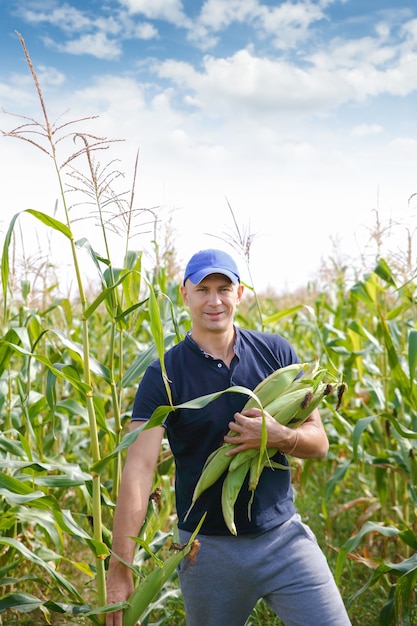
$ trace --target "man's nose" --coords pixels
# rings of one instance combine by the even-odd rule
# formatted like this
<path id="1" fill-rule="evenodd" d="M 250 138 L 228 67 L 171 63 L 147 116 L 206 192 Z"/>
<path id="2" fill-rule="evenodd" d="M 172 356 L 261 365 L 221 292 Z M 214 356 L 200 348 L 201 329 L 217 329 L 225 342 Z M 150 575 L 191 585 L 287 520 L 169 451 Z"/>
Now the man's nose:
<path id="1" fill-rule="evenodd" d="M 216 291 L 213 291 L 209 293 L 209 300 L 210 304 L 217 304 L 222 301 L 221 300 L 220 294 Z"/>

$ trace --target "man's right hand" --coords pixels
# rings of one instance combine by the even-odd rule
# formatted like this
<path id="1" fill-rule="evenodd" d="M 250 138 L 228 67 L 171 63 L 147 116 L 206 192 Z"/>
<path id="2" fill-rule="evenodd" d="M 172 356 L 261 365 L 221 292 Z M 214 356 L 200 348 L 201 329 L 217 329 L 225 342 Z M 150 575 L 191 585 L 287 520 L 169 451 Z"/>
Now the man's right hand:
<path id="1" fill-rule="evenodd" d="M 134 589 L 132 573 L 128 568 L 119 562 L 114 562 L 110 564 L 106 582 L 107 590 L 107 604 L 111 604 L 126 601 L 130 596 Z M 106 614 L 106 626 L 122 626 L 123 613 L 121 610 Z"/>

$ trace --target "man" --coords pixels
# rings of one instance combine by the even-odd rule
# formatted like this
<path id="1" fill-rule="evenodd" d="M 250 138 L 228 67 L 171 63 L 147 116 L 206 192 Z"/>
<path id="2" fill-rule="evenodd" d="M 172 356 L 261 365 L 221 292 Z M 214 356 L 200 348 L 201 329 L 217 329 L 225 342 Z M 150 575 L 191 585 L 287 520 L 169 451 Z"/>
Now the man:
<path id="1" fill-rule="evenodd" d="M 191 564 L 185 559 L 179 569 L 179 578 L 186 611 L 187 626 L 243 626 L 257 601 L 262 597 L 287 626 L 348 626 L 350 622 L 329 568 L 311 530 L 302 523 L 294 507 L 289 470 L 267 468 L 263 471 L 248 515 L 249 490 L 242 488 L 235 506 L 237 536 L 231 535 L 223 521 L 220 500 L 222 478 L 202 495 L 188 513 L 194 488 L 207 457 L 223 442 L 238 443 L 232 453 L 260 447 L 262 427 L 261 411 L 253 408 L 245 414 L 240 413 L 248 397 L 239 393 L 224 393 L 201 409 L 180 409 L 169 414 L 164 425 L 143 431 L 128 451 L 114 518 L 113 537 L 113 552 L 127 562 L 132 561 L 136 544 L 127 537 L 138 535 L 145 516 L 162 438 L 166 432 L 174 456 L 176 468 L 176 502 L 180 541 L 186 543 L 203 515 L 207 515 L 198 537 L 201 545 L 196 560 Z M 174 405 L 236 385 L 251 389 L 272 372 L 298 360 L 293 347 L 282 336 L 240 329 L 234 325 L 235 312 L 244 290 L 235 261 L 223 251 L 211 249 L 198 252 L 187 263 L 181 293 L 191 317 L 192 329 L 182 342 L 167 351 L 165 361 Z M 295 430 L 279 424 L 270 416 L 266 416 L 268 447 L 280 449 L 276 461 L 287 464 L 286 453 L 301 458 L 324 457 L 328 449 L 328 440 L 317 408 L 302 425 Z M 150 417 L 156 407 L 168 404 L 159 362 L 155 361 L 147 370 L 137 392 L 133 408 L 132 429 Z M 131 571 L 112 556 L 107 581 L 109 603 L 125 600 L 133 590 Z M 120 612 L 107 615 L 107 626 L 121 626 L 121 616 Z M 230 428 L 236 437 L 226 436 Z"/>

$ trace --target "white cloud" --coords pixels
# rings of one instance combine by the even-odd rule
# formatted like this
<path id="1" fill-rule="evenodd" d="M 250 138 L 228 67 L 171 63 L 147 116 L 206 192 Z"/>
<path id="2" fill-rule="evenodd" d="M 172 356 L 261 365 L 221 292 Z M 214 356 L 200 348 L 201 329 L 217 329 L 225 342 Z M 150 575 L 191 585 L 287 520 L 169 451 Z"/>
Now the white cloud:
<path id="1" fill-rule="evenodd" d="M 187 36 L 189 40 L 206 49 L 215 45 L 218 39 L 215 35 L 236 23 L 252 27 L 258 38 L 273 37 L 275 48 L 284 49 L 293 46 L 298 42 L 307 39 L 309 27 L 314 23 L 326 17 L 319 5 L 309 1 L 303 2 L 284 2 L 277 7 L 271 7 L 256 0 L 206 0 L 199 15 L 189 31 Z"/>
<path id="2" fill-rule="evenodd" d="M 35 3 L 30 5 L 31 8 L 27 8 L 23 5 L 19 11 L 24 20 L 33 24 L 47 23 L 58 26 L 62 30 L 70 32 L 84 30 L 90 28 L 91 24 L 91 19 L 83 12 L 65 3 L 60 6 L 47 6 Z"/>
<path id="3" fill-rule="evenodd" d="M 415 43 L 417 40 L 417 19 L 411 19 L 402 25 L 402 29 L 405 34 L 409 39 Z"/>
<path id="4" fill-rule="evenodd" d="M 270 114 L 286 112 L 293 113 L 327 113 L 348 102 L 363 102 L 369 98 L 384 94 L 390 94 L 404 96 L 417 90 L 417 42 L 413 49 L 409 41 L 386 40 L 385 36 L 375 37 L 368 36 L 360 39 L 344 40 L 333 40 L 319 52 L 314 53 L 301 65 L 285 58 L 261 57 L 249 46 L 226 57 L 205 56 L 201 70 L 187 63 L 170 60 L 161 63 L 156 70 L 159 76 L 170 79 L 180 88 L 186 91 L 185 97 L 199 103 L 208 112 L 233 116 L 239 111 L 247 111 L 253 114 L 262 112 Z"/>
<path id="5" fill-rule="evenodd" d="M 380 210 L 400 212 L 414 189 L 417 142 L 402 122 L 400 131 L 395 129 L 399 111 L 392 97 L 388 113 L 377 106 L 378 94 L 408 95 L 417 89 L 416 24 L 409 21 L 402 30 L 387 19 L 377 21 L 368 37 L 322 40 L 320 51 L 309 57 L 303 42 L 319 19 L 326 2 L 262 3 L 254 0 L 205 2 L 204 13 L 186 22 L 181 2 L 124 1 L 131 13 L 116 6 L 109 20 L 104 12 L 90 21 L 85 13 L 61 13 L 74 27 L 72 43 L 61 37 L 62 49 L 78 55 L 84 45 L 99 58 L 112 58 L 128 38 L 158 39 L 158 47 L 141 47 L 136 61 L 131 55 L 125 74 L 90 77 L 88 89 L 66 88 L 64 75 L 50 68 L 37 67 L 42 87 L 47 87 L 48 110 L 61 113 L 69 108 L 71 120 L 97 114 L 99 119 L 82 124 L 88 133 L 126 140 L 100 156 L 102 162 L 120 155 L 122 170 L 129 172 L 138 148 L 140 155 L 136 201 L 141 206 L 175 206 L 174 226 L 179 228 L 176 244 L 181 255 L 197 246 L 213 244 L 213 240 L 202 241 L 205 232 L 221 235 L 231 223 L 225 198 L 229 199 L 240 224 L 250 222 L 252 230 L 261 234 L 254 247 L 257 284 L 273 280 L 275 288 L 288 279 L 305 283 L 305 274 L 329 248 L 329 233 L 349 237 L 368 219 L 380 189 Z M 22 141 L 23 147 L 0 151 L 5 181 L 1 220 L 6 220 L 3 208 L 34 206 L 47 212 L 53 209 L 56 191 L 48 182 L 55 175 L 46 158 L 47 173 L 42 172 L 36 155 Z M 225 34 L 218 52 L 200 59 L 192 50 L 193 62 L 156 59 L 157 54 L 176 55 L 175 49 L 155 23 L 139 21 L 142 17 L 166 20 L 195 34 L 199 45 L 214 45 L 223 30 L 239 21 L 251 30 L 250 45 L 240 47 Z M 33 111 L 34 88 L 27 74 L 2 78 L 0 96 L 7 109 Z M 256 49 L 255 36 L 266 38 L 261 42 L 266 52 L 272 36 L 285 30 L 282 48 L 300 38 L 295 56 L 270 51 L 263 56 Z M 308 269 L 303 254 L 289 263 L 285 242 L 295 240 L 299 249 L 309 249 Z M 280 273 L 272 278 L 265 273 L 272 250 Z M 132 73 L 135 68 L 147 81 L 142 84 Z M 23 178 L 26 184 L 21 194 L 14 193 Z M 372 96 L 375 107 L 367 111 L 365 104 Z M 311 124 L 313 116 L 321 116 L 318 124 Z M 175 28 L 176 38 L 185 33 Z M 360 107 L 344 106 L 360 102 Z M 1 127 L 11 126 L 2 119 Z M 181 47 L 182 60 L 187 52 Z"/>
<path id="6" fill-rule="evenodd" d="M 309 2 L 301 3 L 285 2 L 278 7 L 270 8 L 264 6 L 260 12 L 260 22 L 264 33 L 274 37 L 275 46 L 280 49 L 294 46 L 301 41 L 305 41 L 309 34 L 309 29 L 313 23 L 325 19 L 325 15 L 320 7 L 316 4 Z"/>
<path id="7" fill-rule="evenodd" d="M 107 115 L 110 111 L 114 115 L 116 123 L 119 116 L 121 122 L 126 122 L 127 125 L 135 123 L 135 115 L 146 110 L 146 105 L 144 88 L 133 79 L 121 76 L 101 75 L 87 88 L 76 90 L 71 97 L 74 103 L 78 103 L 79 110 L 95 110 L 103 112 Z M 130 115 L 124 118 L 129 113 Z"/>
<path id="8" fill-rule="evenodd" d="M 157 37 L 158 33 L 157 29 L 150 23 L 140 23 L 135 26 L 133 30 L 134 36 L 139 39 L 145 40 L 149 40 Z"/>
<path id="9" fill-rule="evenodd" d="M 336 112 L 338 107 L 350 102 L 362 103 L 368 98 L 384 94 L 406 95 L 417 89 L 417 52 L 413 51 L 409 38 L 404 42 L 395 42 L 393 38 L 386 39 L 387 31 L 379 29 L 380 36 L 349 40 L 333 39 L 319 52 L 312 55 L 300 66 L 285 57 L 260 57 L 251 46 L 225 57 L 205 56 L 200 65 L 174 60 L 159 61 L 141 60 L 147 72 L 155 72 L 157 78 L 149 93 L 162 93 L 166 90 L 155 82 L 160 78 L 171 80 L 170 102 L 181 109 L 181 102 L 187 106 L 187 113 L 205 115 L 205 121 L 215 119 L 229 123 L 265 115 L 283 128 L 289 121 L 318 114 L 322 116 Z M 74 40 L 55 45 L 60 51 L 75 54 L 89 54 L 102 59 L 117 59 L 121 53 L 121 39 L 108 39 L 104 30 L 93 34 L 85 34 Z M 254 0 L 227 3 L 219 0 L 208 0 L 203 7 L 201 15 L 206 11 L 206 20 L 209 24 L 208 14 L 212 11 L 211 25 L 218 27 L 245 15 L 258 14 L 267 8 Z M 321 7 L 306 2 L 298 7 L 286 2 L 273 14 L 279 19 L 288 19 L 306 26 L 321 15 Z M 124 36 L 153 37 L 157 34 L 152 24 L 135 24 L 124 14 Z M 134 5 L 138 11 L 162 11 L 162 5 L 139 2 Z M 376 132 L 373 126 L 354 130 L 354 134 Z M 179 3 L 172 3 L 171 10 L 182 7 Z M 133 34 L 134 26 L 146 29 Z M 64 80 L 57 75 L 56 82 Z M 409 30 L 414 30 L 410 21 Z"/>
<path id="10" fill-rule="evenodd" d="M 334 73 L 314 69 L 306 70 L 284 61 L 256 57 L 247 50 L 241 50 L 230 57 L 217 59 L 210 56 L 205 57 L 203 71 L 199 72 L 189 64 L 183 62 L 169 61 L 160 64 L 157 70 L 159 76 L 170 79 L 179 86 L 192 91 L 197 101 L 201 103 L 206 113 L 213 115 L 224 115 L 229 118 L 237 116 L 240 112 L 249 111 L 256 116 L 262 113 L 266 113 L 277 116 L 284 112 L 289 114 L 310 113 L 329 110 L 355 95 L 352 89 L 352 81 L 349 77 Z"/>
<path id="11" fill-rule="evenodd" d="M 357 137 L 365 137 L 365 136 L 381 134 L 384 131 L 383 127 L 377 124 L 361 124 L 354 127 L 351 132 L 352 136 Z"/>
<path id="12" fill-rule="evenodd" d="M 398 137 L 389 144 L 389 153 L 392 159 L 408 162 L 413 162 L 417 161 L 417 140 L 412 138 L 402 137 Z"/>
<path id="13" fill-rule="evenodd" d="M 163 20 L 178 25 L 184 25 L 190 23 L 184 12 L 181 0 L 120 0 L 120 3 L 128 9 L 131 14 L 142 14 L 149 19 L 154 19 Z"/>
<path id="14" fill-rule="evenodd" d="M 67 41 L 63 43 L 59 43 L 49 38 L 45 39 L 45 43 L 50 47 L 64 53 L 75 55 L 83 55 L 88 54 L 99 59 L 115 59 L 120 57 L 122 52 L 121 44 L 117 41 L 113 39 L 109 39 L 104 32 L 97 32 L 97 33 L 81 35 L 80 37 Z"/>
<path id="15" fill-rule="evenodd" d="M 328 44 L 319 51 L 311 54 L 308 59 L 315 67 L 322 68 L 328 71 L 346 69 L 356 69 L 364 66 L 382 66 L 396 59 L 400 52 L 400 48 L 392 43 L 386 46 L 384 39 L 369 37 L 348 40 L 338 39 L 331 40 Z"/>
<path id="16" fill-rule="evenodd" d="M 38 99 L 34 83 L 32 77 L 29 72 L 25 74 L 12 73 L 6 82 L 0 82 L 0 100 L 3 107 L 11 113 L 26 115 L 31 115 L 31 112 L 36 105 Z M 37 76 L 40 84 L 45 92 L 50 86 L 53 90 L 64 87 L 66 80 L 65 74 L 55 68 L 41 65 L 37 69 Z"/>
<path id="17" fill-rule="evenodd" d="M 7 83 L 0 81 L 0 100 L 4 108 L 10 112 L 15 112 L 19 102 L 20 108 L 24 107 L 27 112 L 33 102 L 33 96 L 27 89 L 27 81 L 17 81 L 13 79 Z M 9 107 L 14 107 L 14 111 L 10 111 Z"/>
<path id="18" fill-rule="evenodd" d="M 60 6 L 51 5 L 48 9 L 31 4 L 32 9 L 26 9 L 22 7 L 20 12 L 24 20 L 31 23 L 52 25 L 61 31 L 65 36 L 59 38 L 51 35 L 45 36 L 43 40 L 46 46 L 64 53 L 76 55 L 89 55 L 99 59 L 115 59 L 120 57 L 123 51 L 123 41 L 130 38 L 148 40 L 158 37 L 158 32 L 154 24 L 143 22 L 138 23 L 125 11 L 113 11 L 111 15 L 101 14 L 87 10 L 82 11 L 65 3 Z"/>
<path id="19" fill-rule="evenodd" d="M 225 29 L 234 22 L 241 22 L 252 21 L 253 17 L 259 14 L 259 0 L 206 0 L 202 7 L 197 21 L 201 25 L 212 30 L 217 31 Z"/>

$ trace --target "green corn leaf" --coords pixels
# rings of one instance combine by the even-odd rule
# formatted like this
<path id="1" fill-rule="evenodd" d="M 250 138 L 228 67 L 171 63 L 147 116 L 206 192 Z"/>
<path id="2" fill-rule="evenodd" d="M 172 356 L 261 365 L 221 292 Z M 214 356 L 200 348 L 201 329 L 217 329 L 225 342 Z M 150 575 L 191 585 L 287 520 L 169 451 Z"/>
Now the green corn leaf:
<path id="1" fill-rule="evenodd" d="M 0 537 L 0 545 L 4 545 L 14 549 L 30 562 L 34 563 L 44 569 L 49 574 L 50 578 L 66 591 L 73 597 L 82 603 L 82 598 L 78 592 L 68 580 L 57 571 L 53 569 L 50 565 L 35 553 L 30 550 L 22 543 L 12 538 Z"/>
<path id="2" fill-rule="evenodd" d="M 0 468 L 6 468 L 14 470 L 20 470 L 29 469 L 35 472 L 54 472 L 59 471 L 73 477 L 79 478 L 85 481 L 91 479 L 91 475 L 86 473 L 81 470 L 79 465 L 65 462 L 59 463 L 53 463 L 41 462 L 37 460 L 33 461 L 21 461 L 13 459 L 0 459 Z"/>
<path id="3" fill-rule="evenodd" d="M 95 463 L 91 467 L 91 471 L 97 474 L 101 474 L 106 468 L 110 461 L 122 451 L 127 448 L 135 442 L 137 438 L 140 433 L 146 427 L 146 422 L 140 425 L 140 426 L 129 432 L 125 435 L 119 445 L 108 455 L 104 457 Z"/>
<path id="4" fill-rule="evenodd" d="M 129 274 L 128 278 L 124 281 L 122 286 L 125 303 L 128 308 L 137 304 L 139 293 L 140 295 L 141 279 L 141 272 L 142 252 L 136 251 L 128 251 L 124 261 L 124 265 L 127 269 L 132 270 Z"/>
<path id="5" fill-rule="evenodd" d="M 412 528 L 408 528 L 405 530 L 400 532 L 398 536 L 404 543 L 412 548 L 417 554 L 417 536 Z"/>
<path id="6" fill-rule="evenodd" d="M 56 392 L 56 383 L 57 377 L 51 370 L 47 370 L 46 387 L 45 393 L 47 402 L 53 414 L 54 413 L 57 399 Z"/>
<path id="7" fill-rule="evenodd" d="M 138 584 L 128 601 L 116 603 L 93 609 L 87 613 L 88 617 L 105 614 L 121 610 L 123 610 L 123 626 L 136 626 L 136 624 L 147 612 L 154 598 L 159 594 L 167 580 L 172 577 L 182 559 L 190 553 L 197 535 L 204 521 L 206 514 L 204 514 L 194 532 L 185 546 L 162 562 L 161 566 L 157 566 L 144 578 Z"/>
<path id="8" fill-rule="evenodd" d="M 148 556 L 160 567 L 163 565 L 163 560 L 160 559 L 153 551 L 150 545 L 144 540 L 138 537 L 135 537 L 131 536 L 130 539 L 132 539 L 137 545 L 141 547 Z"/>
<path id="9" fill-rule="evenodd" d="M 382 413 L 381 416 L 382 417 L 390 421 L 390 422 L 398 433 L 403 437 L 407 439 L 417 439 L 417 432 L 409 429 L 405 427 L 399 422 L 397 418 L 390 413 Z"/>
<path id="10" fill-rule="evenodd" d="M 5 611 L 9 609 L 15 609 L 19 611 L 24 613 L 33 611 L 43 605 L 43 601 L 30 594 L 26 593 L 10 593 L 0 599 L 0 613 Z"/>
<path id="11" fill-rule="evenodd" d="M 326 482 L 325 491 L 325 500 L 327 501 L 329 500 L 338 484 L 342 481 L 347 471 L 352 465 L 351 460 L 346 460 L 348 461 L 341 462 L 337 467 L 330 479 Z"/>
<path id="12" fill-rule="evenodd" d="M 31 350 L 31 345 L 29 336 L 26 328 L 16 327 L 8 330 L 4 335 L 0 343 L 0 377 L 4 372 L 10 363 L 10 359 L 14 352 L 10 345 L 22 345 L 29 353 Z"/>
<path id="13" fill-rule="evenodd" d="M 377 282 L 375 279 L 375 274 L 371 274 L 366 277 L 364 281 L 357 283 L 351 290 L 351 294 L 365 304 L 365 305 L 374 315 L 377 311 L 376 303 L 377 305 L 377 296 L 379 291 Z"/>
<path id="14" fill-rule="evenodd" d="M 410 382 L 414 379 L 416 374 L 417 358 L 417 329 L 412 329 L 409 334 L 408 341 L 408 362 L 409 366 Z"/>
<path id="15" fill-rule="evenodd" d="M 149 302 L 150 325 L 152 336 L 155 342 L 157 353 L 159 358 L 162 375 L 169 403 L 172 405 L 172 397 L 171 390 L 166 369 L 164 356 L 165 352 L 163 327 L 157 300 L 152 284 L 147 281 L 150 293 Z"/>
<path id="16" fill-rule="evenodd" d="M 353 452 L 354 458 L 356 462 L 358 459 L 358 449 L 361 437 L 363 433 L 372 422 L 380 416 L 377 415 L 374 415 L 359 419 L 355 425 L 352 436 Z"/>
<path id="17" fill-rule="evenodd" d="M 224 393 L 228 393 L 232 392 L 245 394 L 257 399 L 255 394 L 247 388 L 242 386 L 234 386 L 221 391 L 196 398 L 185 403 L 174 406 L 166 405 L 162 405 L 156 408 L 149 420 L 142 425 L 125 435 L 119 445 L 107 456 L 94 463 L 91 467 L 92 472 L 100 474 L 104 471 L 110 460 L 116 456 L 119 452 L 133 444 L 139 434 L 142 430 L 152 428 L 163 424 L 168 414 L 174 410 L 181 408 L 199 409 L 205 406 L 210 402 L 214 400 Z"/>
<path id="18" fill-rule="evenodd" d="M 114 284 L 109 287 L 104 288 L 91 305 L 88 306 L 84 311 L 83 315 L 87 320 L 91 316 L 101 303 L 109 297 L 117 288 L 121 284 L 127 279 L 129 272 L 126 272 L 120 276 L 119 280 L 117 280 Z"/>
<path id="19" fill-rule="evenodd" d="M 57 507 L 58 505 L 56 501 L 51 497 L 46 495 L 40 491 L 33 491 L 29 494 L 18 494 L 0 487 L 0 494 L 11 506 L 20 505 L 27 505 L 46 510 L 50 510 L 53 506 Z"/>
<path id="20" fill-rule="evenodd" d="M 27 213 L 32 215 L 40 221 L 45 225 L 59 232 L 69 239 L 73 238 L 72 237 L 72 233 L 70 229 L 63 223 L 57 220 L 49 215 L 33 209 L 27 209 L 21 213 Z"/>
<path id="21" fill-rule="evenodd" d="M 150 363 L 157 358 L 157 350 L 155 345 L 153 342 L 149 347 L 142 351 L 138 355 L 126 372 L 122 380 L 122 389 L 130 386 L 139 380 Z M 172 343 L 175 336 L 171 333 L 166 333 L 164 339 L 164 349 L 166 350 Z"/>
<path id="22" fill-rule="evenodd" d="M 79 616 L 87 613 L 90 609 L 89 605 L 81 604 L 73 604 L 53 602 L 49 600 L 47 601 L 37 598 L 31 594 L 27 593 L 10 593 L 0 599 L 0 614 L 10 608 L 22 613 L 27 613 L 43 607 L 58 614 L 67 614 L 75 616 Z M 15 584 L 20 582 L 23 579 L 15 580 Z M 45 581 L 38 580 L 38 582 L 45 584 Z"/>
<path id="23" fill-rule="evenodd" d="M 417 555 L 413 555 L 410 559 L 405 560 L 400 564 L 403 568 L 405 563 L 407 568 L 406 572 L 397 579 L 394 597 L 396 613 L 399 619 L 398 623 L 404 626 L 412 626 L 412 622 L 410 620 L 410 606 L 415 590 L 417 583 Z M 397 566 L 393 565 L 391 572 L 395 570 Z"/>
<path id="24" fill-rule="evenodd" d="M 1 272 L 3 292 L 4 313 L 7 309 L 7 296 L 9 273 L 10 269 L 9 262 L 9 248 L 11 243 L 15 224 L 20 215 L 24 213 L 30 214 L 47 226 L 62 233 L 70 240 L 72 236 L 71 230 L 66 225 L 50 216 L 41 212 L 32 209 L 28 209 L 14 215 L 9 225 L 5 238 L 2 255 L 2 263 Z M 4 314 L 4 318 L 6 318 L 6 314 Z"/>
<path id="25" fill-rule="evenodd" d="M 28 507 L 20 507 L 15 510 L 16 518 L 19 522 L 27 524 L 29 527 L 35 523 L 38 529 L 42 529 L 46 536 L 49 536 L 53 543 L 55 549 L 59 551 L 59 555 L 57 555 L 57 560 L 61 559 L 60 555 L 64 553 L 65 549 L 63 539 L 63 534 L 60 528 L 56 522 L 52 514 L 50 509 L 46 510 L 35 509 Z"/>
<path id="26" fill-rule="evenodd" d="M 81 238 L 75 242 L 75 246 L 80 249 L 85 249 L 93 262 L 96 268 L 101 281 L 103 286 L 105 285 L 105 281 L 103 275 L 100 263 L 99 261 L 102 260 L 106 265 L 106 261 L 97 255 L 93 249 L 87 238 Z"/>
<path id="27" fill-rule="evenodd" d="M 381 258 L 378 263 L 374 271 L 376 275 L 383 280 L 392 287 L 396 288 L 396 284 L 393 273 L 392 273 L 390 268 L 385 260 Z"/>
<path id="28" fill-rule="evenodd" d="M 72 513 L 68 510 L 55 509 L 53 513 L 55 519 L 61 529 L 67 533 L 83 541 L 87 545 L 88 545 L 95 556 L 103 559 L 109 556 L 110 552 L 106 544 L 95 540 L 74 520 Z"/>
<path id="29" fill-rule="evenodd" d="M 3 316 L 6 320 L 7 301 L 8 291 L 8 283 L 10 266 L 9 265 L 9 249 L 12 239 L 13 232 L 15 223 L 20 214 L 15 214 L 10 222 L 9 227 L 6 233 L 3 247 L 2 256 L 2 268 L 1 266 L 2 284 L 3 300 L 4 314 Z"/>
<path id="30" fill-rule="evenodd" d="M 396 537 L 400 532 L 400 530 L 392 526 L 385 526 L 381 524 L 373 522 L 366 522 L 357 534 L 349 538 L 341 548 L 339 552 L 336 565 L 335 576 L 337 582 L 339 581 L 342 573 L 342 570 L 348 554 L 356 549 L 360 544 L 364 536 L 368 533 L 372 533 L 376 532 L 387 537 Z"/>
<path id="31" fill-rule="evenodd" d="M 23 447 L 21 443 L 4 435 L 0 433 L 0 450 L 6 451 L 13 455 L 17 457 L 24 457 L 24 452 Z M 14 435 L 17 433 L 13 432 L 10 434 Z M 1 481 L 1 474 L 0 479 Z"/>
<path id="32" fill-rule="evenodd" d="M 180 562 L 190 553 L 196 537 L 204 521 L 206 514 L 204 514 L 194 532 L 185 546 L 176 553 L 166 559 L 162 566 L 154 569 L 145 579 L 141 581 L 132 594 L 128 601 L 128 606 L 124 612 L 122 626 L 136 626 L 137 621 L 142 617 L 157 594 L 159 594 L 164 584 L 175 572 Z"/>
<path id="33" fill-rule="evenodd" d="M 61 370 L 46 357 L 29 352 L 17 345 L 7 342 L 1 341 L 0 345 L 7 345 L 14 351 L 31 358 L 46 366 L 50 371 L 60 378 L 64 378 L 74 386 L 79 392 L 86 393 L 91 391 L 91 386 L 83 382 L 76 376 L 72 376 L 71 372 L 75 372 L 76 371 L 72 368 L 65 367 Z"/>
<path id="34" fill-rule="evenodd" d="M 380 322 L 382 331 L 392 376 L 400 389 L 404 397 L 407 398 L 410 403 L 413 404 L 412 391 L 410 388 L 410 383 L 409 379 L 403 370 L 401 366 L 398 354 L 391 336 L 389 327 L 386 321 L 380 316 Z"/>
<path id="35" fill-rule="evenodd" d="M 58 337 L 62 344 L 72 352 L 80 358 L 80 362 L 82 362 L 84 355 L 82 346 L 68 338 L 61 330 L 56 328 L 52 328 L 46 332 L 53 334 Z M 89 355 L 89 369 L 95 374 L 104 378 L 108 381 L 110 380 L 110 375 L 108 369 L 96 360 L 93 356 Z"/>
<path id="36" fill-rule="evenodd" d="M 295 306 L 281 310 L 266 318 L 263 321 L 264 326 L 275 323 L 279 320 L 287 316 L 292 315 L 303 309 L 305 305 L 297 305 Z"/>
<path id="37" fill-rule="evenodd" d="M 34 484 L 41 486 L 44 486 L 52 488 L 67 488 L 77 486 L 85 485 L 85 483 L 92 480 L 92 475 L 85 475 L 85 477 L 77 476 L 79 477 L 73 477 L 66 475 L 54 475 L 52 476 L 38 476 L 33 479 Z"/>
<path id="38" fill-rule="evenodd" d="M 25 504 L 39 508 L 50 510 L 56 508 L 60 508 L 56 500 L 53 496 L 47 496 L 41 491 L 35 491 L 27 484 L 1 471 L 0 476 L 0 492 L 6 500 L 14 504 Z"/>

